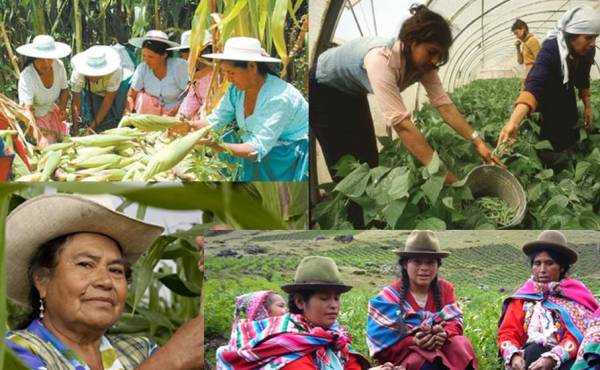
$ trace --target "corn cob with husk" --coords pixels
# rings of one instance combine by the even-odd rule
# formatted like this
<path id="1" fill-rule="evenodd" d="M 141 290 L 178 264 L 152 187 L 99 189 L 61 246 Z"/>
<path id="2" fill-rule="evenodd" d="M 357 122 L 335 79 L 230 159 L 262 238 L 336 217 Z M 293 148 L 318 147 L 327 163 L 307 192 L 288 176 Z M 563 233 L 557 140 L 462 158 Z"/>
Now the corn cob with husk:
<path id="1" fill-rule="evenodd" d="M 120 127 L 111 129 L 102 132 L 103 135 L 110 135 L 127 136 L 137 138 L 143 137 L 147 134 L 144 132 L 142 132 L 134 128 L 128 127 Z"/>
<path id="2" fill-rule="evenodd" d="M 47 152 L 61 150 L 61 151 L 65 151 L 75 146 L 75 142 L 65 142 L 61 143 L 54 143 L 47 146 L 42 149 L 42 153 L 46 153 Z"/>
<path id="3" fill-rule="evenodd" d="M 70 163 L 76 167 L 87 168 L 94 168 L 104 166 L 112 167 L 118 165 L 124 157 L 120 156 L 116 154 L 111 154 L 110 153 L 91 157 L 83 160 L 75 160 Z"/>
<path id="4" fill-rule="evenodd" d="M 133 139 L 127 136 L 115 135 L 90 135 L 88 136 L 76 137 L 72 137 L 71 140 L 79 145 L 86 146 L 94 146 L 99 147 L 112 146 L 130 141 Z"/>
<path id="5" fill-rule="evenodd" d="M 205 137 L 209 134 L 211 127 L 207 126 L 175 140 L 166 146 L 153 156 L 146 168 L 143 175 L 143 180 L 147 181 L 156 175 L 172 168 L 185 158 L 185 157 L 193 148 L 199 140 Z"/>
<path id="6" fill-rule="evenodd" d="M 113 146 L 110 146 L 106 147 L 86 147 L 78 148 L 76 149 L 77 155 L 76 159 L 81 160 L 83 160 L 91 158 L 95 156 L 101 155 L 104 154 L 108 154 L 114 151 L 115 147 Z"/>
<path id="7" fill-rule="evenodd" d="M 131 114 L 123 117 L 120 122 L 118 126 L 119 128 L 130 127 L 135 127 L 143 131 L 163 131 L 173 127 L 174 126 L 183 122 L 179 118 L 173 117 L 160 116 L 148 114 Z"/>
<path id="8" fill-rule="evenodd" d="M 52 144 L 39 151 L 35 151 L 30 160 L 35 171 L 31 176 L 24 173 L 18 175 L 17 181 L 40 181 L 40 179 L 62 181 L 146 181 L 150 178 L 154 181 L 186 181 L 225 180 L 224 176 L 219 176 L 218 169 L 226 167 L 217 156 L 211 156 L 212 150 L 206 146 L 192 153 L 192 149 L 198 140 L 207 137 L 207 132 L 213 132 L 208 129 L 199 130 L 177 139 L 170 137 L 164 132 L 157 131 L 151 132 L 129 127 L 122 127 L 109 130 L 101 134 L 82 137 L 66 138 L 66 142 Z"/>
<path id="9" fill-rule="evenodd" d="M 61 158 L 62 152 L 59 150 L 55 151 L 51 151 L 47 153 L 47 156 L 40 179 L 40 181 L 47 181 L 59 165 Z"/>

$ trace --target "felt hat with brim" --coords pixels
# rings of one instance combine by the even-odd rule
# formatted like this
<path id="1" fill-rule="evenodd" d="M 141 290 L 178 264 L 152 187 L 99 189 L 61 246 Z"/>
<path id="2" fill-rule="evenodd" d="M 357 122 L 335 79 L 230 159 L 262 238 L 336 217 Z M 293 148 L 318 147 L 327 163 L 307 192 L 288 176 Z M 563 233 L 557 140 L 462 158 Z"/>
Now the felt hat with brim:
<path id="1" fill-rule="evenodd" d="M 151 30 L 146 33 L 144 37 L 138 37 L 129 39 L 128 43 L 138 48 L 142 48 L 143 43 L 148 40 L 164 43 L 170 47 L 175 47 L 180 45 L 175 42 L 169 40 L 167 35 L 165 32 L 158 30 Z"/>
<path id="2" fill-rule="evenodd" d="M 328 257 L 314 256 L 310 256 L 304 258 L 300 263 L 296 271 L 293 283 L 282 285 L 281 287 L 285 292 L 290 293 L 305 290 L 314 290 L 318 291 L 323 290 L 332 290 L 341 293 L 349 291 L 353 287 L 343 283 L 337 266 L 334 260 Z"/>
<path id="3" fill-rule="evenodd" d="M 405 246 L 403 250 L 395 250 L 395 253 L 403 257 L 414 258 L 421 257 L 440 258 L 444 258 L 450 255 L 450 252 L 441 250 L 438 238 L 435 235 L 431 230 L 414 230 L 409 235 L 405 243 Z"/>
<path id="4" fill-rule="evenodd" d="M 121 59 L 119 53 L 110 46 L 97 45 L 77 54 L 71 59 L 71 63 L 75 71 L 82 75 L 96 77 L 109 75 L 118 69 L 121 63 Z"/>
<path id="5" fill-rule="evenodd" d="M 529 256 L 543 250 L 548 250 L 553 251 L 565 257 L 565 261 L 571 264 L 575 263 L 578 258 L 577 252 L 570 247 L 565 236 L 562 232 L 553 230 L 547 230 L 540 233 L 538 237 L 535 241 L 524 244 L 522 249 L 525 254 Z"/>
<path id="6" fill-rule="evenodd" d="M 191 39 L 191 30 L 189 30 L 182 33 L 180 46 L 173 47 L 166 49 L 168 50 L 179 51 L 185 51 L 190 49 Z M 208 45 L 212 44 L 212 36 L 209 31 L 205 31 L 204 39 L 202 47 L 202 49 L 204 48 Z"/>
<path id="7" fill-rule="evenodd" d="M 204 58 L 211 59 L 239 61 L 248 61 L 272 63 L 281 63 L 280 59 L 275 58 L 268 56 L 262 48 L 259 40 L 255 38 L 243 37 L 232 37 L 226 41 L 223 53 L 213 53 L 200 55 Z"/>
<path id="8" fill-rule="evenodd" d="M 95 233 L 104 235 L 114 240 L 122 249 L 125 258 L 132 264 L 150 247 L 163 231 L 162 227 L 135 219 L 115 210 L 108 196 L 86 196 L 70 194 L 45 194 L 31 199 L 21 204 L 8 215 L 6 225 L 7 294 L 9 298 L 19 304 L 27 307 L 29 294 L 31 286 L 28 280 L 28 266 L 33 255 L 44 243 L 61 236 L 77 233 Z"/>
<path id="9" fill-rule="evenodd" d="M 16 50 L 19 54 L 30 57 L 44 59 L 59 59 L 68 56 L 71 52 L 71 47 L 64 43 L 55 41 L 53 37 L 48 35 L 39 35 L 34 38 L 32 42 L 18 47 Z"/>

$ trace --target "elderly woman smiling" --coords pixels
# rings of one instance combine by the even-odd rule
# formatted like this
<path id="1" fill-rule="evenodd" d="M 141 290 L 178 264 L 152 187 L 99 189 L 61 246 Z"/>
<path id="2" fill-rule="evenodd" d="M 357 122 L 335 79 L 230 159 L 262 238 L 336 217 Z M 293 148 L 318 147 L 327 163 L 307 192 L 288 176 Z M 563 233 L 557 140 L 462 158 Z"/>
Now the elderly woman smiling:
<path id="1" fill-rule="evenodd" d="M 529 258 L 532 274 L 531 278 L 514 294 L 505 301 L 499 323 L 498 342 L 501 354 L 504 359 L 505 368 L 515 370 L 544 370 L 555 369 L 564 370 L 571 369 L 586 329 L 586 322 L 591 318 L 594 311 L 598 309 L 598 303 L 592 294 L 584 284 L 567 276 L 570 266 L 577 261 L 577 253 L 568 246 L 565 236 L 557 231 L 544 231 L 539 235 L 537 240 L 523 245 L 523 251 Z"/>
<path id="2" fill-rule="evenodd" d="M 49 194 L 34 198 L 17 207 L 8 217 L 6 241 L 8 264 L 7 284 L 9 297 L 15 302 L 30 309 L 31 314 L 17 329 L 6 334 L 5 341 L 28 367 L 35 369 L 116 370 L 135 369 L 188 369 L 201 368 L 201 350 L 202 336 L 199 319 L 189 320 L 160 350 L 151 339 L 121 335 L 106 335 L 107 330 L 118 320 L 123 311 L 128 291 L 128 282 L 131 275 L 130 267 L 161 234 L 162 227 L 142 222 L 115 211 L 107 198 L 90 198 L 64 194 Z"/>

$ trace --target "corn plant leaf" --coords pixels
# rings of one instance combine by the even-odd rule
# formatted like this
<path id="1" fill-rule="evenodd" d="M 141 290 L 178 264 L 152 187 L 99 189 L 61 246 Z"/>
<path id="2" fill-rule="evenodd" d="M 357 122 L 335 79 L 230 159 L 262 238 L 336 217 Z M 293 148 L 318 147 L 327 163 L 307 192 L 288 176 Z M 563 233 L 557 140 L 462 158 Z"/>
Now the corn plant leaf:
<path id="1" fill-rule="evenodd" d="M 190 42 L 190 60 L 197 60 L 200 53 L 206 28 L 208 30 L 208 22 L 210 11 L 210 0 L 201 0 L 197 7 L 192 20 L 192 32 Z M 188 72 L 190 79 L 193 79 L 196 69 L 196 63 L 188 63 Z"/>
<path id="2" fill-rule="evenodd" d="M 249 36 L 243 33 L 243 29 L 240 27 L 242 22 L 241 17 L 240 19 L 242 10 L 246 8 L 248 1 L 246 0 L 239 1 L 225 0 L 224 3 L 225 4 L 223 12 L 224 16 L 219 22 L 219 27 L 220 27 L 223 40 L 227 40 L 231 37 L 238 36 Z M 244 20 L 245 23 L 247 20 Z"/>
<path id="3" fill-rule="evenodd" d="M 288 59 L 286 42 L 285 33 L 285 27 L 286 21 L 288 0 L 276 0 L 275 5 L 272 12 L 271 19 L 271 28 L 273 40 L 274 45 L 277 52 L 282 61 L 283 65 L 283 71 L 285 71 L 285 67 L 287 64 L 287 59 Z"/>
<path id="4" fill-rule="evenodd" d="M 260 201 L 251 197 L 244 190 L 233 189 L 227 193 L 228 183 L 218 185 L 207 183 L 192 183 L 179 187 L 160 186 L 131 190 L 121 194 L 127 198 L 146 205 L 168 209 L 199 209 L 212 212 L 222 220 L 249 229 L 272 229 L 285 228 L 280 217 L 265 210 Z"/>
<path id="5" fill-rule="evenodd" d="M 134 312 L 139 303 L 143 297 L 152 280 L 154 267 L 158 262 L 160 260 L 165 248 L 176 239 L 171 236 L 161 236 L 156 240 L 147 253 L 142 256 L 136 263 L 134 267 L 134 291 L 133 308 Z"/>
<path id="6" fill-rule="evenodd" d="M 160 282 L 162 283 L 173 292 L 180 295 L 188 297 L 199 297 L 201 293 L 192 291 L 187 285 L 177 274 L 168 274 L 170 275 L 163 276 L 159 278 Z"/>

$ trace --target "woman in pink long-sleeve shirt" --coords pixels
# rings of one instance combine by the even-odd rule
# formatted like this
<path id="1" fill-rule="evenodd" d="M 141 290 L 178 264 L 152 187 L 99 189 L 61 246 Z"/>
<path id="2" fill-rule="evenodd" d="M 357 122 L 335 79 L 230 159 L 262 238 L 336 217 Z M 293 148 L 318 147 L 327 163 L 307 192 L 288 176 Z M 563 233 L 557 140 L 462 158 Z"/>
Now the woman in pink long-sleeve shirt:
<path id="1" fill-rule="evenodd" d="M 422 5 L 415 5 L 410 8 L 412 16 L 404 22 L 397 39 L 373 37 L 360 38 L 326 51 L 319 56 L 316 66 L 311 72 L 310 89 L 310 126 L 321 146 L 330 172 L 335 176 L 332 170 L 341 156 L 349 154 L 373 167 L 378 166 L 378 150 L 367 95 L 373 93 L 388 126 L 393 127 L 408 150 L 421 164 L 427 164 L 432 160 L 434 151 L 420 131 L 412 122 L 410 110 L 405 106 L 400 92 L 418 81 L 424 86 L 432 105 L 436 107 L 442 117 L 459 135 L 473 143 L 474 149 L 488 164 L 501 164 L 500 160 L 492 155 L 491 150 L 456 108 L 444 90 L 438 75 L 438 69 L 447 62 L 452 39 L 450 27 L 444 18 Z M 449 171 L 447 177 L 449 183 L 456 181 L 454 174 Z"/>

